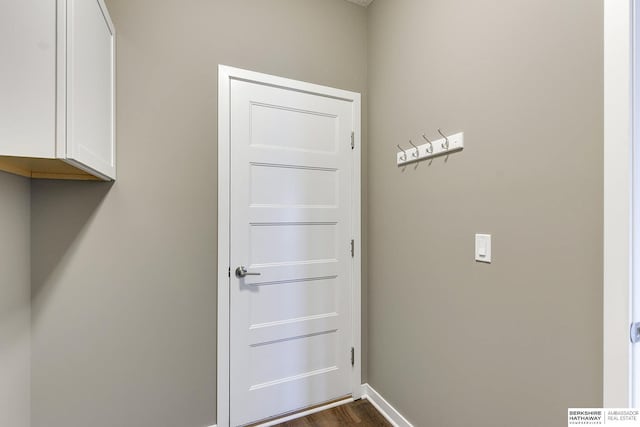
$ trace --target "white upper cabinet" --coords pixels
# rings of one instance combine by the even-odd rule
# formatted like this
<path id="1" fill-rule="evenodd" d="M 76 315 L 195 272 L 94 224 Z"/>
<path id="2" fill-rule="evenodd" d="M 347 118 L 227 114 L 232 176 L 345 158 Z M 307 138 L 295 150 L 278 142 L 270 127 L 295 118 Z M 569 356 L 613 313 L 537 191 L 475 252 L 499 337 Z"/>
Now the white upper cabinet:
<path id="1" fill-rule="evenodd" d="M 36 178 L 113 180 L 116 176 L 115 151 L 115 30 L 103 0 L 21 0 L 1 2 L 0 10 L 0 170 Z"/>
<path id="2" fill-rule="evenodd" d="M 0 155 L 47 158 L 55 157 L 56 95 L 56 2 L 49 0 L 27 0 L 25 1 L 1 1 L 0 6 Z"/>

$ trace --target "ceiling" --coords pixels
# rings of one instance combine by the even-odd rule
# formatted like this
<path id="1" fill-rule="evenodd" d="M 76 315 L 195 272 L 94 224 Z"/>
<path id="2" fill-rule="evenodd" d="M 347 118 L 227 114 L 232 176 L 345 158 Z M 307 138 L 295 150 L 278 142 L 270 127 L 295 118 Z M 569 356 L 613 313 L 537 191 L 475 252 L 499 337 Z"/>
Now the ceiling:
<path id="1" fill-rule="evenodd" d="M 373 0 L 346 0 L 353 3 L 366 7 L 371 4 Z"/>

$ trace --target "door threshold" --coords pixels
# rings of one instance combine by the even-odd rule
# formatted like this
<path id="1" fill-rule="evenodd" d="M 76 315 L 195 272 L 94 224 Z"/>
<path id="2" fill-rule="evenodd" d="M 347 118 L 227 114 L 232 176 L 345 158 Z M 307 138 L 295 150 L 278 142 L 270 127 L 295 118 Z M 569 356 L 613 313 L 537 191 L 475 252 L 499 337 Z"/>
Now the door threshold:
<path id="1" fill-rule="evenodd" d="M 278 415 L 258 422 L 245 425 L 244 427 L 270 427 L 284 422 L 303 417 L 352 402 L 355 400 L 351 395 L 336 399 L 330 401 L 302 409 Z"/>

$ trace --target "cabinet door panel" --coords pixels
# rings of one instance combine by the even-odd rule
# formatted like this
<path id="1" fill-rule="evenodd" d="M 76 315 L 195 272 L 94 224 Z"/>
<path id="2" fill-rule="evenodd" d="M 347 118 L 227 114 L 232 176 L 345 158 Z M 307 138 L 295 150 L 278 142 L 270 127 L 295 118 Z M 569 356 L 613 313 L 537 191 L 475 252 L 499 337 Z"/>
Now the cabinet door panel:
<path id="1" fill-rule="evenodd" d="M 78 164 L 86 166 L 110 178 L 115 179 L 114 93 L 114 30 L 102 1 L 96 0 L 68 0 L 67 68 L 67 158 Z"/>
<path id="2" fill-rule="evenodd" d="M 0 154 L 7 156 L 17 156 L 50 158 L 55 156 L 55 133 L 56 83 L 55 79 L 56 53 L 56 2 L 47 0 L 0 1 Z"/>

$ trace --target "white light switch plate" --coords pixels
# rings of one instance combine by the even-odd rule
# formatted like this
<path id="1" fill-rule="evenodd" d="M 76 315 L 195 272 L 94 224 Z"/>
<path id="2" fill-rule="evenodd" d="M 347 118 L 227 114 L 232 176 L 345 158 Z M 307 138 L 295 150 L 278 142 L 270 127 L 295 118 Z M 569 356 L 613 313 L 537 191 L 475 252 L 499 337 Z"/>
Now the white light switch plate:
<path id="1" fill-rule="evenodd" d="M 479 262 L 491 263 L 491 235 L 487 234 L 475 234 L 475 260 Z"/>

